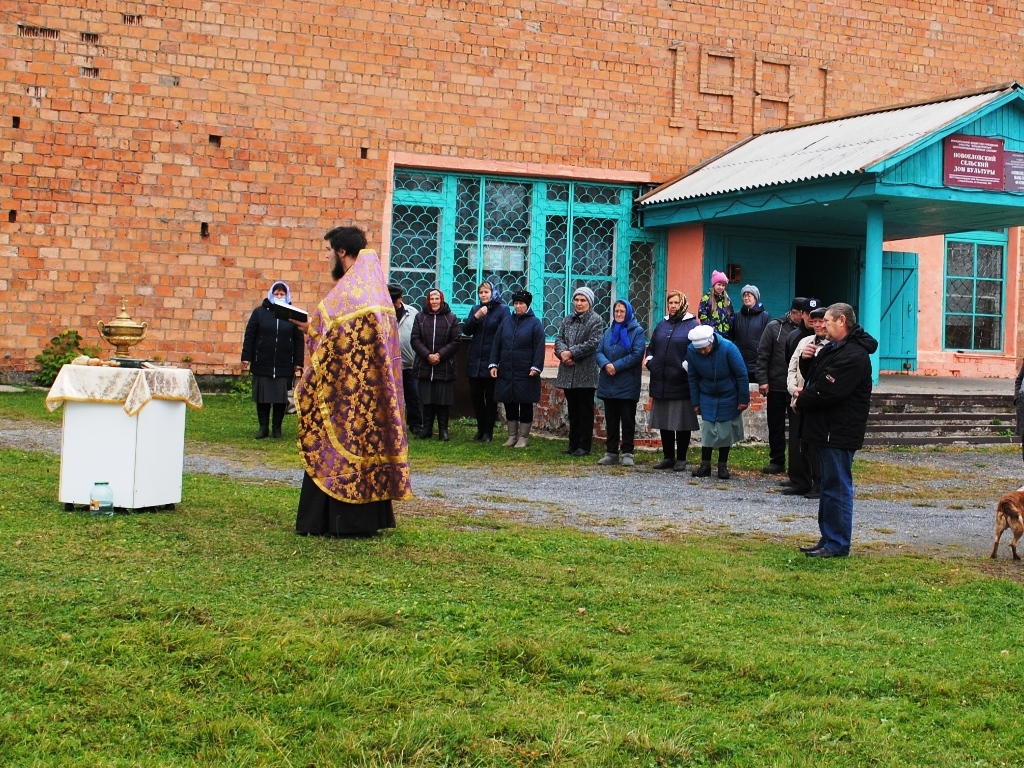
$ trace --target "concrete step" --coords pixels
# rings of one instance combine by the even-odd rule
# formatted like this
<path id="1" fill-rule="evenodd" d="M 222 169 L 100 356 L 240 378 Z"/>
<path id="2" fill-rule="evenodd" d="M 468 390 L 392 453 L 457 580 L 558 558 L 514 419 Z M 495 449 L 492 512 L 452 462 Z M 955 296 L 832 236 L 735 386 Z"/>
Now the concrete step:
<path id="1" fill-rule="evenodd" d="M 869 412 L 869 421 L 875 422 L 888 421 L 898 422 L 925 421 L 945 422 L 954 421 L 972 422 L 998 420 L 1005 422 L 1008 420 L 1012 422 L 1015 417 L 1015 411 L 1010 410 L 995 412 L 911 412 L 893 413 L 887 412 L 879 413 Z"/>
<path id="2" fill-rule="evenodd" d="M 873 396 L 871 402 L 871 411 L 882 413 L 925 412 L 932 411 L 955 412 L 1014 412 L 1012 397 L 992 396 L 954 397 L 945 395 L 939 396 L 915 395 L 911 397 L 902 397 L 898 398 Z"/>
<path id="3" fill-rule="evenodd" d="M 1014 427 L 1013 421 L 1007 424 L 965 424 L 954 422 L 915 422 L 911 424 L 885 424 L 873 423 L 869 421 L 867 425 L 867 432 L 969 432 L 973 431 L 982 432 L 1001 432 Z"/>
<path id="4" fill-rule="evenodd" d="M 957 445 L 1017 444 L 1019 438 L 1011 436 L 938 436 L 934 435 L 922 436 L 909 436 L 903 435 L 892 437 L 867 435 L 864 440 L 865 445 L 892 446 Z"/>
<path id="5" fill-rule="evenodd" d="M 901 393 L 876 393 L 872 397 L 865 444 L 872 445 L 987 444 L 1002 444 L 1015 442 L 1017 438 L 1003 433 L 1014 428 L 1016 421 L 1016 412 L 1010 395 L 988 395 Z"/>

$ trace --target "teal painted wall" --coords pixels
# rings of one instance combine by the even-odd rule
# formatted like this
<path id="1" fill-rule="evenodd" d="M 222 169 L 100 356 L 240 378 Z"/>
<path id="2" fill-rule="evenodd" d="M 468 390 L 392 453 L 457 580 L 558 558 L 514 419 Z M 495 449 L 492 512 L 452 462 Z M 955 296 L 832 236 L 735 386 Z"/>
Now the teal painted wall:
<path id="1" fill-rule="evenodd" d="M 727 264 L 738 264 L 742 270 L 742 276 L 737 284 L 729 283 L 730 295 L 737 306 L 740 301 L 739 291 L 744 284 L 755 284 L 761 292 L 761 302 L 773 318 L 789 312 L 793 296 L 802 289 L 819 294 L 823 300 L 844 300 L 856 306 L 858 301 L 858 275 L 864 241 L 853 238 L 809 235 L 805 233 L 781 233 L 777 231 L 709 228 L 705 232 L 703 292 L 709 288 L 711 272 L 715 269 L 725 271 Z M 841 251 L 842 258 L 812 260 L 798 259 L 798 251 L 812 251 L 816 249 Z"/>
<path id="2" fill-rule="evenodd" d="M 881 179 L 885 183 L 910 184 L 938 188 L 943 188 L 943 139 L 938 139 L 931 144 L 916 152 L 891 169 L 883 173 Z M 1016 101 L 963 126 L 956 132 L 968 135 L 986 136 L 1003 139 L 1006 150 L 1017 151 L 1024 151 L 1024 112 Z"/>

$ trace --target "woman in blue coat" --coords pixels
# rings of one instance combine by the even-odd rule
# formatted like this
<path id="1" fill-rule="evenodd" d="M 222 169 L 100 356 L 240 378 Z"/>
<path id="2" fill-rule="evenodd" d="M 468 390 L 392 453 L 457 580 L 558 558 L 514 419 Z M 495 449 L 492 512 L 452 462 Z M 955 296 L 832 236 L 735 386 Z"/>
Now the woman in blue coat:
<path id="1" fill-rule="evenodd" d="M 540 374 L 544 367 L 545 335 L 543 325 L 530 308 L 532 294 L 525 290 L 518 290 L 512 295 L 513 313 L 504 319 L 491 349 L 490 375 L 496 379 L 495 400 L 504 404 L 509 436 L 503 447 L 525 448 L 528 444 L 533 418 L 533 405 L 540 401 L 541 389 Z"/>
<path id="2" fill-rule="evenodd" d="M 613 304 L 612 325 L 604 334 L 595 354 L 599 368 L 597 397 L 603 401 L 606 421 L 606 452 L 604 457 L 598 461 L 598 465 L 612 465 L 620 462 L 620 429 L 621 433 L 621 463 L 625 466 L 634 466 L 633 456 L 636 422 L 636 412 L 641 386 L 641 367 L 645 346 L 644 330 L 635 319 L 633 308 L 627 300 L 621 299 Z"/>
<path id="3" fill-rule="evenodd" d="M 742 413 L 749 405 L 748 373 L 739 349 L 731 342 L 718 334 L 710 326 L 702 325 L 691 330 L 688 335 L 690 342 L 687 352 L 687 366 L 691 401 L 695 412 L 701 416 L 701 432 L 702 454 L 700 467 L 692 472 L 693 477 L 708 477 L 711 473 L 712 449 L 719 449 L 718 477 L 727 480 L 730 476 L 727 466 L 729 451 L 733 444 L 742 440 L 744 436 Z"/>
<path id="4" fill-rule="evenodd" d="M 493 396 L 496 382 L 487 369 L 491 359 L 491 347 L 504 318 L 508 316 L 508 310 L 497 287 L 489 281 L 483 281 L 478 288 L 479 303 L 473 307 L 462 327 L 463 336 L 470 338 L 467 360 L 467 373 L 471 400 L 478 429 L 472 440 L 486 443 L 491 442 L 497 415 L 497 402 Z"/>

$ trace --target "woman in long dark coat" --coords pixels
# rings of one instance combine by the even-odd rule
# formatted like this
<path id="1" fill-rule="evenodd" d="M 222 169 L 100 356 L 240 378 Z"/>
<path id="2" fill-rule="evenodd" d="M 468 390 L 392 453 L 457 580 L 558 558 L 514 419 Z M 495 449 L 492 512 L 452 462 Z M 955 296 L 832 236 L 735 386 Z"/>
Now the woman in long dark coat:
<path id="1" fill-rule="evenodd" d="M 473 440 L 486 443 L 492 440 L 494 427 L 497 417 L 497 403 L 494 394 L 496 380 L 489 373 L 490 354 L 494 339 L 503 321 L 508 315 L 508 310 L 497 287 L 487 280 L 480 284 L 478 291 L 480 303 L 474 306 L 462 326 L 463 335 L 470 338 L 467 360 L 467 372 L 470 394 L 478 429 Z"/>
<path id="2" fill-rule="evenodd" d="M 689 310 L 687 298 L 681 291 L 673 290 L 668 292 L 666 299 L 666 317 L 654 328 L 644 362 L 650 373 L 649 392 L 651 399 L 650 428 L 660 430 L 664 456 L 653 468 L 681 471 L 686 470 L 688 449 L 692 432 L 699 429 L 699 423 L 691 407 L 688 376 L 684 364 L 689 343 L 687 334 L 700 323 Z"/>
<path id="3" fill-rule="evenodd" d="M 286 411 L 288 394 L 292 388 L 294 377 L 302 376 L 304 356 L 304 341 L 302 331 L 289 321 L 278 317 L 272 309 L 272 301 L 291 303 L 290 287 L 282 281 L 275 281 L 261 305 L 252 312 L 245 331 L 241 358 L 243 367 L 251 372 L 253 379 L 253 399 L 256 403 L 259 427 L 254 439 L 263 439 L 271 435 L 275 438 L 282 438 L 282 422 Z M 273 409 L 273 428 L 271 433 L 271 411 Z"/>
<path id="4" fill-rule="evenodd" d="M 742 306 L 738 312 L 734 314 L 731 334 L 730 338 L 740 351 L 747 369 L 750 383 L 757 383 L 755 368 L 761 338 L 765 329 L 772 318 L 760 302 L 760 292 L 756 285 L 749 284 L 744 286 L 741 291 Z"/>
<path id="5" fill-rule="evenodd" d="M 525 290 L 518 290 L 512 295 L 513 313 L 504 319 L 492 346 L 490 367 L 490 375 L 496 379 L 495 399 L 504 404 L 509 436 L 503 447 L 524 448 L 528 446 L 534 411 L 534 404 L 540 401 L 541 389 L 540 375 L 544 367 L 545 335 L 543 325 L 530 308 L 533 294 Z"/>
<path id="6" fill-rule="evenodd" d="M 412 373 L 419 383 L 419 393 L 423 414 L 423 427 L 416 437 L 428 440 L 432 435 L 435 414 L 437 419 L 439 440 L 448 441 L 450 408 L 454 401 L 455 359 L 461 339 L 461 324 L 445 301 L 443 293 L 435 288 L 428 291 L 423 308 L 415 317 L 410 341 L 416 354 Z"/>

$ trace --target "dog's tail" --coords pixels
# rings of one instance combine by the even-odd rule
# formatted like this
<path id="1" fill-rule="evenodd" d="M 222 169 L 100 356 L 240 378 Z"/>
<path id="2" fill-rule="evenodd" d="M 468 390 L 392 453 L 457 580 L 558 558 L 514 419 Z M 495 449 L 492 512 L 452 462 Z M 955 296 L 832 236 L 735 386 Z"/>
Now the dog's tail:
<path id="1" fill-rule="evenodd" d="M 1004 498 L 999 501 L 997 507 L 997 511 L 1003 515 L 1008 520 L 1017 520 L 1024 525 L 1024 514 L 1021 509 L 1009 499 Z"/>

